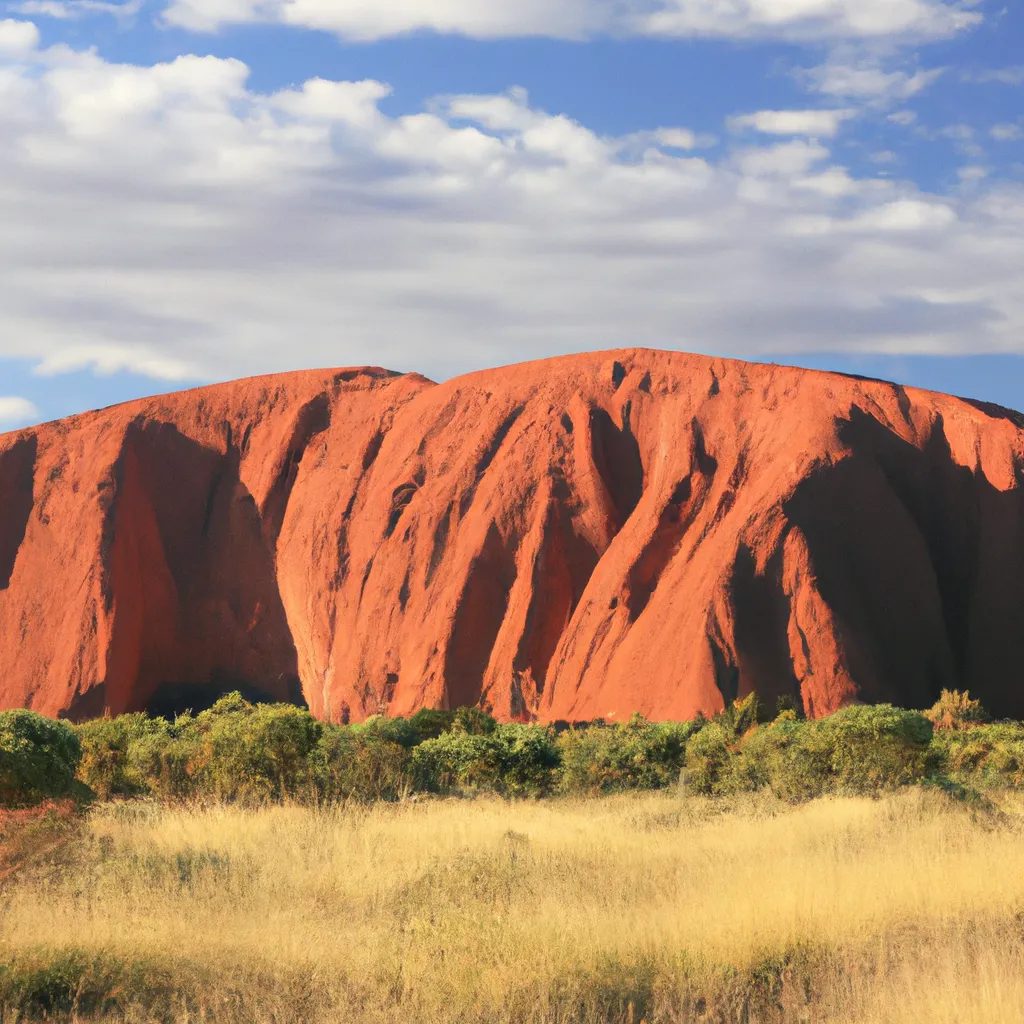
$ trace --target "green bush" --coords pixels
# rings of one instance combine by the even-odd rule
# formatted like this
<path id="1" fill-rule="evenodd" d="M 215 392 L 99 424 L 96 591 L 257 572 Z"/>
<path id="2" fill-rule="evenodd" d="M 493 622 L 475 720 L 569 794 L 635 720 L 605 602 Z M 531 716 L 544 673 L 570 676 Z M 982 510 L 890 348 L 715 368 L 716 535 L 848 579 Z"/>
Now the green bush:
<path id="1" fill-rule="evenodd" d="M 831 752 L 832 787 L 838 792 L 875 793 L 922 781 L 928 774 L 931 763 L 928 756 L 933 733 L 932 723 L 918 712 L 903 710 L 887 704 L 873 705 L 851 705 L 815 723 L 815 729 L 820 733 Z"/>
<path id="2" fill-rule="evenodd" d="M 319 798 L 327 802 L 352 799 L 365 802 L 400 799 L 411 790 L 410 753 L 405 744 L 378 734 L 373 728 L 363 730 L 356 727 L 327 727 L 310 759 Z"/>
<path id="3" fill-rule="evenodd" d="M 452 719 L 449 731 L 456 734 L 486 736 L 495 734 L 498 723 L 489 713 L 475 706 L 464 706 L 456 709 L 452 714 Z"/>
<path id="4" fill-rule="evenodd" d="M 652 723 L 635 714 L 627 723 L 613 725 L 595 724 L 562 732 L 557 741 L 561 756 L 560 790 L 567 793 L 596 793 L 635 789 L 658 789 L 677 782 L 685 759 L 688 742 L 706 726 L 703 718 L 681 723 L 669 722 Z"/>
<path id="5" fill-rule="evenodd" d="M 188 768 L 202 794 L 226 800 L 253 802 L 290 797 L 309 798 L 315 786 L 315 774 L 310 756 L 317 747 L 323 733 L 323 725 L 306 710 L 286 704 L 249 704 L 237 693 L 226 696 L 178 729 L 180 739 L 193 741 L 188 747 L 198 747 Z"/>
<path id="6" fill-rule="evenodd" d="M 942 770 L 957 783 L 974 788 L 1024 788 L 1024 723 L 999 723 L 987 725 L 979 725 L 965 731 L 945 730 L 936 733 L 933 746 Z"/>
<path id="7" fill-rule="evenodd" d="M 413 778 L 417 788 L 433 792 L 444 792 L 489 790 L 511 796 L 537 796 L 549 791 L 554 783 L 554 772 L 559 763 L 559 752 L 546 729 L 535 726 L 511 724 L 497 726 L 488 733 L 450 731 L 419 744 L 412 752 L 411 764 Z"/>
<path id="8" fill-rule="evenodd" d="M 688 743 L 686 751 L 684 780 L 687 790 L 703 795 L 709 795 L 736 786 L 730 774 L 734 757 L 732 745 L 734 738 L 728 726 L 716 721 L 706 725 Z"/>
<path id="9" fill-rule="evenodd" d="M 408 721 L 416 737 L 416 743 L 435 738 L 451 729 L 455 714 L 452 710 L 423 708 L 416 712 Z"/>
<path id="10" fill-rule="evenodd" d="M 79 726 L 76 731 L 81 743 L 82 755 L 77 777 L 87 785 L 103 800 L 114 796 L 137 796 L 153 792 L 151 777 L 154 773 L 154 758 L 171 740 L 171 726 L 164 720 L 137 713 L 95 720 Z"/>
<path id="11" fill-rule="evenodd" d="M 76 773 L 82 753 L 78 737 L 70 726 L 27 710 L 0 711 L 0 804 L 23 805 L 70 794 L 74 786 Z"/>
<path id="12" fill-rule="evenodd" d="M 932 724 L 920 714 L 886 705 L 853 705 L 817 721 L 798 720 L 791 711 L 785 711 L 772 723 L 748 729 L 741 737 L 734 731 L 750 719 L 742 713 L 722 716 L 695 736 L 687 750 L 686 781 L 693 791 L 702 794 L 720 794 L 769 788 L 780 798 L 793 801 L 810 799 L 829 792 L 875 793 L 922 781 L 934 770 L 934 757 L 930 755 Z"/>
<path id="13" fill-rule="evenodd" d="M 815 723 L 800 720 L 790 711 L 784 711 L 774 722 L 755 729 L 744 738 L 735 761 L 720 788 L 728 790 L 768 788 L 781 799 L 794 802 L 815 798 L 828 791 L 833 783 L 831 746 Z"/>
<path id="14" fill-rule="evenodd" d="M 559 748 L 546 728 L 530 725 L 512 723 L 497 726 L 494 732 L 501 748 L 501 791 L 506 795 L 514 797 L 536 797 L 550 792 L 555 785 L 555 774 L 561 763 Z"/>

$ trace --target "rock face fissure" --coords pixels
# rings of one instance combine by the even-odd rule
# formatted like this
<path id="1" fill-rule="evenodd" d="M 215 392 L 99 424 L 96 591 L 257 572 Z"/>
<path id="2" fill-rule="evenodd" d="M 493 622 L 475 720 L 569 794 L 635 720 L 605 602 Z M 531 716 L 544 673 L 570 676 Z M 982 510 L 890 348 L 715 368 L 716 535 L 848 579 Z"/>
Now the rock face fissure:
<path id="1" fill-rule="evenodd" d="M 17 441 L 5 451 L 0 452 L 0 536 L 0 591 L 8 588 L 34 505 L 34 476 L 36 455 L 38 444 L 34 434 Z"/>
<path id="2" fill-rule="evenodd" d="M 502 719 L 687 718 L 756 691 L 767 704 L 794 698 L 813 716 L 856 699 L 925 707 L 943 687 L 969 688 L 996 716 L 1024 716 L 1024 500 L 1024 416 L 995 407 L 860 378 L 648 350 L 626 350 L 523 364 L 434 384 L 420 377 L 365 367 L 258 378 L 128 404 L 0 438 L 0 703 L 77 719 L 144 708 L 164 715 L 206 706 L 235 688 L 254 699 L 304 702 L 323 719 L 354 722 L 374 713 L 410 714 L 420 707 L 480 704 Z"/>

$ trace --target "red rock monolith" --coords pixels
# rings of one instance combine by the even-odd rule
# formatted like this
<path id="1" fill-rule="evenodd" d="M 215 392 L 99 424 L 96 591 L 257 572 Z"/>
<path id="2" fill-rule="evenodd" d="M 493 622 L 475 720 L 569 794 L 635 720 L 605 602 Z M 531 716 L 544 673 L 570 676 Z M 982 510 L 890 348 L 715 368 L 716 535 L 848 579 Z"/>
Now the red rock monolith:
<path id="1" fill-rule="evenodd" d="M 405 715 L 425 706 L 484 705 L 501 719 L 688 718 L 756 690 L 768 704 L 791 695 L 814 717 L 857 699 L 926 707 L 944 687 L 968 688 L 996 716 L 1024 717 L 1024 502 L 1024 417 L 1007 410 L 873 380 L 671 352 L 624 350 L 540 361 L 456 378 L 443 384 L 373 368 L 306 372 L 256 378 L 131 403 L 0 436 L 0 704 L 77 718 L 145 709 L 167 712 L 205 705 L 232 688 L 266 699 L 305 700 L 318 717 L 352 722 L 382 711 Z"/>

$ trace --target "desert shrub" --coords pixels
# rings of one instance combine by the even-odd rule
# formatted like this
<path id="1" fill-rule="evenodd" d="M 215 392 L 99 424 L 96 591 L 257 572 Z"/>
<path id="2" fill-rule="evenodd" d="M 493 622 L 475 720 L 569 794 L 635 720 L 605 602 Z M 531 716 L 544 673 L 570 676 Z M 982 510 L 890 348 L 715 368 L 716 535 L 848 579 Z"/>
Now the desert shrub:
<path id="1" fill-rule="evenodd" d="M 944 773 L 960 784 L 982 788 L 1024 788 L 1024 724 L 1011 722 L 975 726 L 967 730 L 943 730 L 936 733 L 932 744 Z"/>
<path id="2" fill-rule="evenodd" d="M 455 712 L 450 710 L 422 708 L 407 721 L 418 738 L 416 742 L 435 738 L 450 730 L 454 719 Z"/>
<path id="3" fill-rule="evenodd" d="M 320 798 L 328 802 L 344 800 L 370 801 L 399 799 L 411 789 L 410 754 L 405 744 L 378 734 L 373 728 L 362 730 L 356 727 L 327 727 L 309 759 Z"/>
<path id="4" fill-rule="evenodd" d="M 903 710 L 887 704 L 873 705 L 852 705 L 814 723 L 814 727 L 829 748 L 833 789 L 840 792 L 875 793 L 922 781 L 927 776 L 931 763 L 928 755 L 933 733 L 932 723 L 918 712 Z"/>
<path id="5" fill-rule="evenodd" d="M 310 757 L 321 739 L 324 727 L 307 710 L 285 704 L 250 704 L 236 693 L 226 696 L 177 730 L 191 758 L 186 768 L 196 781 L 200 793 L 222 799 L 255 802 L 286 797 L 309 798 L 316 783 Z M 196 733 L 200 750 L 196 756 Z"/>
<path id="6" fill-rule="evenodd" d="M 413 779 L 417 788 L 434 792 L 489 790 L 511 796 L 536 796 L 548 791 L 554 783 L 554 772 L 559 763 L 559 751 L 546 729 L 533 725 L 498 725 L 488 734 L 450 731 L 422 743 L 412 751 L 411 762 Z"/>
<path id="7" fill-rule="evenodd" d="M 190 715 L 178 718 L 166 733 L 154 732 L 141 736 L 132 742 L 129 748 L 129 764 L 136 776 L 145 779 L 150 794 L 167 801 L 184 801 L 200 795 L 204 792 L 205 779 L 203 772 L 209 762 L 210 752 Z"/>
<path id="8" fill-rule="evenodd" d="M 539 796 L 550 792 L 555 782 L 555 773 L 561 763 L 559 749 L 548 730 L 541 727 L 514 723 L 497 726 L 493 734 L 499 742 L 501 761 L 501 791 L 508 796 L 527 797 Z"/>
<path id="9" fill-rule="evenodd" d="M 397 744 L 404 748 L 410 748 L 421 742 L 425 738 L 414 723 L 414 719 L 393 718 L 382 715 L 369 717 L 365 722 L 347 727 L 354 733 L 364 733 L 367 738 Z"/>
<path id="10" fill-rule="evenodd" d="M 596 724 L 567 730 L 558 735 L 557 744 L 561 755 L 560 790 L 569 793 L 595 793 L 634 789 L 657 789 L 677 782 L 685 757 L 688 742 L 706 725 L 703 718 L 688 722 L 650 722 L 635 714 L 627 723 L 612 725 Z"/>
<path id="11" fill-rule="evenodd" d="M 931 708 L 922 714 L 932 722 L 935 730 L 960 730 L 970 728 L 988 721 L 988 716 L 978 701 L 970 698 L 969 692 L 943 689 L 939 699 Z"/>
<path id="12" fill-rule="evenodd" d="M 491 715 L 482 709 L 474 706 L 465 706 L 455 709 L 449 729 L 452 733 L 459 734 L 487 736 L 495 733 L 498 723 Z"/>
<path id="13" fill-rule="evenodd" d="M 446 732 L 435 738 L 425 741 L 413 750 L 411 760 L 413 775 L 417 788 L 435 792 L 449 792 L 459 790 L 498 789 L 500 784 L 501 762 L 500 744 L 495 737 L 460 733 Z"/>
<path id="14" fill-rule="evenodd" d="M 48 798 L 65 796 L 72 792 L 76 772 L 82 753 L 79 739 L 70 726 L 27 710 L 0 711 L 0 803 L 11 805 L 32 804 Z"/>
<path id="15" fill-rule="evenodd" d="M 828 792 L 876 793 L 924 780 L 935 768 L 935 758 L 930 755 L 932 724 L 920 714 L 885 705 L 863 706 L 857 704 L 818 721 L 799 721 L 791 711 L 785 711 L 772 723 L 748 729 L 742 736 L 733 731 L 746 722 L 744 715 L 721 716 L 695 736 L 687 748 L 686 783 L 695 793 L 721 794 L 768 788 L 781 798 L 794 801 L 814 798 Z"/>
<path id="16" fill-rule="evenodd" d="M 79 726 L 75 730 L 81 743 L 82 755 L 77 777 L 87 785 L 102 799 L 108 799 L 112 796 L 135 796 L 151 793 L 152 754 L 163 749 L 172 739 L 170 724 L 164 720 L 137 713 L 95 720 Z"/>
<path id="17" fill-rule="evenodd" d="M 715 716 L 714 721 L 721 725 L 731 735 L 738 738 L 756 726 L 765 716 L 765 711 L 756 693 L 750 693 L 745 697 L 732 702 L 721 712 Z"/>
<path id="18" fill-rule="evenodd" d="M 719 722 L 710 722 L 691 739 L 686 748 L 684 781 L 687 789 L 698 794 L 709 795 L 720 791 L 724 782 L 729 775 L 734 754 L 733 749 L 734 737 L 728 727 Z"/>
<path id="19" fill-rule="evenodd" d="M 719 784 L 719 791 L 768 788 L 781 799 L 796 802 L 820 796 L 832 787 L 832 748 L 814 722 L 798 720 L 792 710 L 785 710 L 772 722 L 748 733 L 725 777 Z"/>

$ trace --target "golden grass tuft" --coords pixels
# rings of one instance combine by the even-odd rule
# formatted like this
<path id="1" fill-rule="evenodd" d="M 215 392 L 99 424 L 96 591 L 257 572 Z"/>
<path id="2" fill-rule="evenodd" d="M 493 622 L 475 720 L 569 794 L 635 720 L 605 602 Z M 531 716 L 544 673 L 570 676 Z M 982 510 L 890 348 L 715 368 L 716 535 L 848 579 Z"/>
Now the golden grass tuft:
<path id="1" fill-rule="evenodd" d="M 656 794 L 518 803 L 483 798 L 316 810 L 293 807 L 172 809 L 145 803 L 103 805 L 90 813 L 70 863 L 21 876 L 3 890 L 0 951 L 14 981 L 59 963 L 77 965 L 79 996 L 90 984 L 120 989 L 106 1009 L 108 1019 L 391 1022 L 776 1021 L 987 1023 L 1024 1020 L 1024 800 L 1004 795 L 995 809 L 972 810 L 936 792 L 914 790 L 884 799 L 830 799 L 792 807 L 754 796 L 725 802 Z"/>

